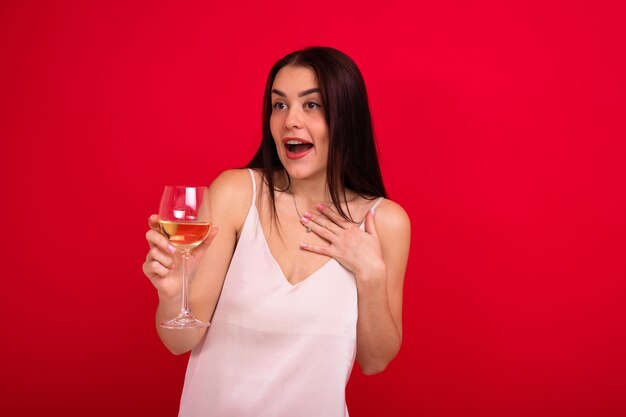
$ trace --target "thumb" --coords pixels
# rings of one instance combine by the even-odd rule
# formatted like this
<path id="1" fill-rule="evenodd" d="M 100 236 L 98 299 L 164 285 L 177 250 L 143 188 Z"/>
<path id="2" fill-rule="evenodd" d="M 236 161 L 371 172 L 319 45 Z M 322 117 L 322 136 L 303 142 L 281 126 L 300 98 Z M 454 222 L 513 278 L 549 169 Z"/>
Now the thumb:
<path id="1" fill-rule="evenodd" d="M 155 214 L 151 214 L 153 215 L 150 215 L 148 221 L 149 227 L 153 230 L 159 231 L 159 223 L 160 219 L 159 215 Z"/>
<path id="2" fill-rule="evenodd" d="M 365 228 L 366 232 L 377 238 L 378 238 L 377 232 L 375 224 L 375 209 L 372 209 L 368 211 L 368 212 L 365 219 Z"/>
<path id="3" fill-rule="evenodd" d="M 212 227 L 206 239 L 202 242 L 200 246 L 206 249 L 211 243 L 220 230 L 216 227 Z"/>

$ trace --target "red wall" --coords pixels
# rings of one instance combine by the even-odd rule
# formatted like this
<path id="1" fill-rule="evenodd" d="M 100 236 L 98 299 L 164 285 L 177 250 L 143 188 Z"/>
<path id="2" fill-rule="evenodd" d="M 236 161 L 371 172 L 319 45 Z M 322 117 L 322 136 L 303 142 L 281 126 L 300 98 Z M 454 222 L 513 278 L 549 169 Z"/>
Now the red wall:
<path id="1" fill-rule="evenodd" d="M 157 295 L 140 270 L 147 248 L 144 238 L 149 213 L 155 212 L 164 183 L 208 183 L 224 168 L 242 166 L 251 158 L 259 139 L 262 88 L 271 64 L 286 53 L 311 44 L 331 45 L 349 53 L 361 67 L 368 85 L 385 180 L 392 198 L 404 206 L 412 218 L 413 239 L 405 289 L 405 341 L 400 355 L 383 375 L 365 377 L 355 370 L 347 391 L 352 416 L 626 416 L 626 227 L 625 146 L 626 132 L 626 11 L 622 1 L 460 2 L 383 2 L 384 8 L 360 2 L 272 3 L 224 6 L 228 2 L 172 1 L 15 1 L 0 4 L 0 101 L 2 254 L 0 388 L 2 415 L 128 416 L 172 416 L 176 413 L 187 357 L 172 357 L 159 342 L 152 324 Z"/>

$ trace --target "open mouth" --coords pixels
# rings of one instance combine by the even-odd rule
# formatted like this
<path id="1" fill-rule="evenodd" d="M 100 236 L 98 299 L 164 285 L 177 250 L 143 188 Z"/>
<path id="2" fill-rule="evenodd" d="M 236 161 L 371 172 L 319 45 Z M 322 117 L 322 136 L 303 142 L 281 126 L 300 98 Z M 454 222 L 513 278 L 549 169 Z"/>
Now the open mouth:
<path id="1" fill-rule="evenodd" d="M 295 139 L 291 139 L 284 142 L 285 147 L 288 153 L 294 155 L 304 154 L 312 148 L 313 148 L 313 144 Z"/>

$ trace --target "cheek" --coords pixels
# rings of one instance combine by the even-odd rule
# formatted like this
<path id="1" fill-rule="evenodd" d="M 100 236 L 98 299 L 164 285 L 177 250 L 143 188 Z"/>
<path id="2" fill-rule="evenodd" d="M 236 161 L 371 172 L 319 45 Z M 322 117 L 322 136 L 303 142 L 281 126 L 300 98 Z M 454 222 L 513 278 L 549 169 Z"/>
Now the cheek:
<path id="1" fill-rule="evenodd" d="M 320 121 L 316 126 L 316 134 L 319 145 L 326 151 L 328 150 L 329 142 L 329 133 L 328 128 L 325 122 L 326 121 Z"/>

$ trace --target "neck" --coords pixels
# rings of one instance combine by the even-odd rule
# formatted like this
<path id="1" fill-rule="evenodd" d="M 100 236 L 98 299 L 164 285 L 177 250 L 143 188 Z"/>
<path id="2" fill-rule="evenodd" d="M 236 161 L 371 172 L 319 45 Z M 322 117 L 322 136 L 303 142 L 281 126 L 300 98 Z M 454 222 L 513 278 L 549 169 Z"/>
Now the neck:
<path id="1" fill-rule="evenodd" d="M 331 198 L 326 182 L 318 182 L 306 180 L 297 180 L 291 179 L 288 191 L 298 198 L 315 204 L 323 202 L 329 202 Z"/>
<path id="2" fill-rule="evenodd" d="M 320 178 L 306 178 L 300 179 L 287 177 L 285 172 L 278 181 L 277 188 L 285 190 L 298 200 L 298 206 L 302 208 L 302 212 L 305 210 L 314 210 L 317 204 L 322 203 L 330 203 L 331 201 L 330 192 L 327 185 L 325 176 Z"/>

